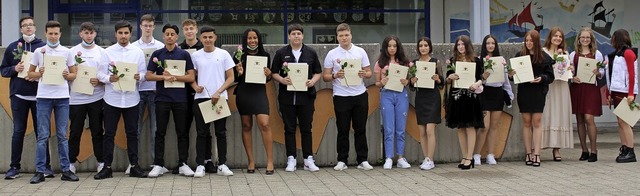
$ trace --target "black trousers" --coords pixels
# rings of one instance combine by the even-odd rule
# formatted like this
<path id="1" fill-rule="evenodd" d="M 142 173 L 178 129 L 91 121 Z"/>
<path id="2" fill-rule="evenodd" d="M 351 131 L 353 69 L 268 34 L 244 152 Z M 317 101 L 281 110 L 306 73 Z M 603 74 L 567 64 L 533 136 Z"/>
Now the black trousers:
<path id="1" fill-rule="evenodd" d="M 179 166 L 186 162 L 188 158 L 189 142 L 189 133 L 186 129 L 186 118 L 184 118 L 187 112 L 187 103 L 167 102 L 156 101 L 156 113 L 157 131 L 155 137 L 155 156 L 154 165 L 164 166 L 164 160 L 165 138 L 169 118 L 172 112 L 173 114 L 174 118 L 175 129 L 177 137 L 179 158 L 178 160 Z"/>
<path id="2" fill-rule="evenodd" d="M 312 155 L 312 124 L 314 109 L 313 100 L 310 104 L 304 105 L 295 105 L 281 104 L 279 105 L 283 120 L 284 124 L 285 133 L 285 137 L 286 155 L 296 157 L 296 130 L 298 123 L 300 127 L 301 143 L 303 156 L 306 160 L 307 157 Z"/>
<path id="3" fill-rule="evenodd" d="M 28 122 L 29 111 L 31 111 L 33 127 L 37 140 L 38 131 L 37 133 L 37 114 L 36 101 L 25 100 L 14 95 L 10 96 L 12 115 L 13 113 L 13 130 L 11 148 L 11 160 L 10 167 L 15 167 L 19 169 L 21 168 L 21 161 L 25 136 Z M 50 157 L 48 141 L 47 140 L 46 147 L 46 154 L 47 158 L 46 162 L 46 166 L 50 168 Z"/>
<path id="4" fill-rule="evenodd" d="M 69 155 L 70 163 L 75 163 L 79 154 L 81 137 L 84 130 L 85 120 L 88 114 L 89 120 L 89 127 L 91 131 L 91 136 L 93 147 L 93 151 L 96 158 L 97 162 L 104 162 L 103 153 L 103 136 L 104 132 L 103 125 L 103 109 L 104 101 L 101 99 L 98 101 L 86 104 L 76 105 L 70 105 L 69 109 L 70 129 L 68 142 L 69 146 Z"/>
<path id="5" fill-rule="evenodd" d="M 337 160 L 347 163 L 350 145 L 349 144 L 349 137 L 350 125 L 352 125 L 354 130 L 354 140 L 358 164 L 364 161 L 367 161 L 368 153 L 368 148 L 366 136 L 366 124 L 368 113 L 368 92 L 363 92 L 365 93 L 355 96 L 345 96 L 347 97 L 337 96 L 333 96 L 334 109 L 336 116 L 336 122 L 338 131 L 337 138 L 337 151 L 338 155 Z"/>
<path id="6" fill-rule="evenodd" d="M 113 161 L 114 145 L 114 138 L 116 134 L 120 117 L 122 117 L 124 121 L 127 144 L 127 150 L 129 161 L 131 165 L 138 165 L 138 117 L 139 107 L 138 105 L 128 108 L 118 108 L 105 103 L 104 106 L 104 116 L 105 132 L 103 145 L 105 166 L 111 166 Z"/>
<path id="7" fill-rule="evenodd" d="M 206 101 L 210 101 L 210 99 L 196 99 L 193 105 L 193 109 L 195 117 L 196 125 L 197 136 L 196 143 L 196 163 L 199 165 L 204 165 L 204 160 L 211 159 L 212 137 L 210 127 L 211 123 L 205 123 L 200 109 L 198 104 Z M 225 164 L 227 159 L 226 154 L 227 156 L 226 119 L 228 118 L 222 118 L 212 122 L 214 126 L 217 145 L 218 160 L 218 164 Z"/>

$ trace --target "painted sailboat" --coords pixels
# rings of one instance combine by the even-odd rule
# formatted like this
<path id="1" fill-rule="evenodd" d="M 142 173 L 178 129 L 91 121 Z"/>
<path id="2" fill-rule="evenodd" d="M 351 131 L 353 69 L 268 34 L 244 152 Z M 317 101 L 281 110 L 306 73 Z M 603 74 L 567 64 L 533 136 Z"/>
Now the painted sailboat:
<path id="1" fill-rule="evenodd" d="M 612 24 L 616 17 L 615 13 L 612 12 L 616 9 L 613 9 L 607 10 L 604 6 L 602 0 L 594 6 L 593 11 L 587 16 L 592 16 L 591 29 L 592 29 L 597 32 L 604 36 L 609 37 L 611 37 L 610 32 L 611 32 Z"/>
<path id="2" fill-rule="evenodd" d="M 512 33 L 518 37 L 524 37 L 524 36 L 528 30 L 526 24 L 528 23 L 532 24 L 535 30 L 540 31 L 543 27 L 542 21 L 539 26 L 536 23 L 533 19 L 532 15 L 531 14 L 531 3 L 532 5 L 531 1 L 520 13 L 516 14 L 508 21 L 509 29 L 508 31 Z M 537 15 L 537 17 L 543 19 L 543 15 Z"/>

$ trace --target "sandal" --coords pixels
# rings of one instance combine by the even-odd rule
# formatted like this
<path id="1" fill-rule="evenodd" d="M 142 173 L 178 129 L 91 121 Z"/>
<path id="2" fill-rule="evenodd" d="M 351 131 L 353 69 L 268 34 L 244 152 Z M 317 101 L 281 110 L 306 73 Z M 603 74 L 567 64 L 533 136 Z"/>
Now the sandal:
<path id="1" fill-rule="evenodd" d="M 535 167 L 539 167 L 540 165 L 540 155 L 534 155 L 535 159 L 534 160 L 536 161 L 533 161 L 532 166 Z"/>
<path id="2" fill-rule="evenodd" d="M 528 165 L 533 165 L 533 161 L 531 159 L 531 153 L 527 153 L 525 159 L 525 164 Z"/>
<path id="3" fill-rule="evenodd" d="M 562 161 L 562 157 L 560 156 L 555 156 L 557 155 L 556 152 L 557 152 L 556 150 L 560 151 L 558 150 L 560 149 L 553 149 L 552 152 L 553 156 L 553 160 L 557 162 L 561 162 Z"/>

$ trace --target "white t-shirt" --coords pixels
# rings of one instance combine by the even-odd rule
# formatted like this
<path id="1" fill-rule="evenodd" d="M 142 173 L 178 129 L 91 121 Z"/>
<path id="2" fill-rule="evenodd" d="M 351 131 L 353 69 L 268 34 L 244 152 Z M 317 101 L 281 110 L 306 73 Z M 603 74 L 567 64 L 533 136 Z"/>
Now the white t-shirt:
<path id="1" fill-rule="evenodd" d="M 233 68 L 235 65 L 231 55 L 226 50 L 216 47 L 214 51 L 210 52 L 206 52 L 202 49 L 195 52 L 191 55 L 195 70 L 196 70 L 198 75 L 197 80 L 198 85 L 206 88 L 200 93 L 196 93 L 194 97 L 195 99 L 210 98 L 224 83 L 226 79 L 226 71 Z M 219 96 L 229 98 L 226 90 Z"/>
<path id="2" fill-rule="evenodd" d="M 337 61 L 337 59 L 360 59 L 362 68 L 367 68 L 370 64 L 368 56 L 366 52 L 363 48 L 351 44 L 351 47 L 348 51 L 339 46 L 329 51 L 326 56 L 324 62 L 324 68 L 332 68 L 332 73 L 338 72 L 341 68 L 340 64 Z M 356 96 L 361 94 L 366 91 L 366 87 L 364 86 L 364 82 L 359 85 L 355 86 L 344 86 L 340 84 L 340 78 L 333 79 L 333 96 Z"/>
<path id="3" fill-rule="evenodd" d="M 78 51 L 82 53 L 80 57 L 85 61 L 82 65 L 87 66 L 99 68 L 109 63 L 108 57 L 105 51 L 102 47 L 98 46 L 94 46 L 93 48 L 89 49 L 84 48 L 80 43 L 70 49 L 68 55 L 67 59 L 68 59 L 67 63 L 69 67 L 76 66 L 75 57 L 77 55 Z M 105 90 L 103 85 L 98 85 L 94 87 L 93 94 L 89 95 L 81 93 L 74 92 L 70 92 L 70 97 L 69 104 L 74 105 L 89 104 L 98 101 L 103 98 Z M 75 82 L 71 81 L 69 83 L 71 87 Z M 95 77 L 97 78 L 97 74 Z"/>
<path id="4" fill-rule="evenodd" d="M 164 48 L 165 44 L 155 39 L 148 43 L 143 42 L 141 38 L 131 44 L 143 50 L 146 49 L 152 48 L 157 50 L 158 49 Z M 139 91 L 152 91 L 156 90 L 156 81 L 143 81 L 139 83 Z M 148 66 L 148 60 L 146 60 L 145 63 L 145 69 L 147 64 Z"/>
<path id="5" fill-rule="evenodd" d="M 114 90 L 113 85 L 109 79 L 111 74 L 109 71 L 109 66 L 101 68 L 98 72 L 98 79 L 105 84 L 105 90 L 104 101 L 109 105 L 120 108 L 128 108 L 136 106 L 139 102 L 140 98 L 138 91 L 124 91 Z M 144 76 L 146 72 L 145 54 L 141 49 L 129 43 L 126 47 L 122 47 L 120 44 L 116 43 L 105 50 L 110 60 L 116 62 L 123 62 L 134 63 L 138 65 L 138 73 L 140 76 L 140 82 L 144 82 L 145 78 Z"/>
<path id="6" fill-rule="evenodd" d="M 41 77 L 39 80 L 37 93 L 36 98 L 59 99 L 65 98 L 69 98 L 69 91 L 70 91 L 69 87 L 68 82 L 64 82 L 64 83 L 60 85 L 56 85 L 44 84 Z M 34 51 L 33 57 L 30 64 L 37 66 L 36 71 L 43 66 L 43 55 L 41 51 L 44 48 L 46 51 L 45 55 L 56 56 L 67 58 L 68 57 L 69 49 L 61 45 L 57 46 L 56 48 L 52 48 L 46 45 L 39 48 Z M 66 70 L 68 71 L 68 67 Z"/>

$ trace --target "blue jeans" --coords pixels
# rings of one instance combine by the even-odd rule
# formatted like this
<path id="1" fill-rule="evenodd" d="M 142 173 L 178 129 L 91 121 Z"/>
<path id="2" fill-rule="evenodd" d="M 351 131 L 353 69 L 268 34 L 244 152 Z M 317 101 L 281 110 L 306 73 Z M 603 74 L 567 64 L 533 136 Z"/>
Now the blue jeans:
<path id="1" fill-rule="evenodd" d="M 403 88 L 403 92 L 398 92 L 390 90 L 382 89 L 380 101 L 382 114 L 382 119 L 384 131 L 384 140 L 385 154 L 386 158 L 391 158 L 395 155 L 403 155 L 405 146 L 405 134 L 409 101 L 408 99 L 407 88 Z M 394 143 L 395 142 L 396 152 L 394 155 Z M 395 141 L 393 140 L 395 135 Z"/>
<path id="2" fill-rule="evenodd" d="M 144 118 L 145 106 L 147 106 L 149 115 L 150 134 L 148 135 L 150 136 L 149 151 L 146 153 L 139 153 L 142 154 L 151 154 L 152 161 L 154 158 L 155 147 L 154 149 L 155 141 L 155 137 L 157 129 L 156 118 L 156 103 L 155 105 L 156 93 L 153 91 L 140 91 L 139 93 L 140 97 L 140 101 L 138 105 L 139 107 L 138 126 L 137 130 L 138 134 L 138 144 L 140 140 L 139 138 L 142 134 L 142 131 L 144 122 Z"/>
<path id="3" fill-rule="evenodd" d="M 69 171 L 68 142 L 66 136 L 67 125 L 69 116 L 69 98 L 55 99 L 49 99 L 37 98 L 37 116 L 38 126 L 37 131 L 38 133 L 37 138 L 35 162 L 36 166 L 36 172 L 44 172 L 46 168 L 46 160 L 47 142 L 50 135 L 50 119 L 52 110 L 54 111 L 56 128 L 55 132 L 58 142 L 58 154 L 62 172 Z"/>

